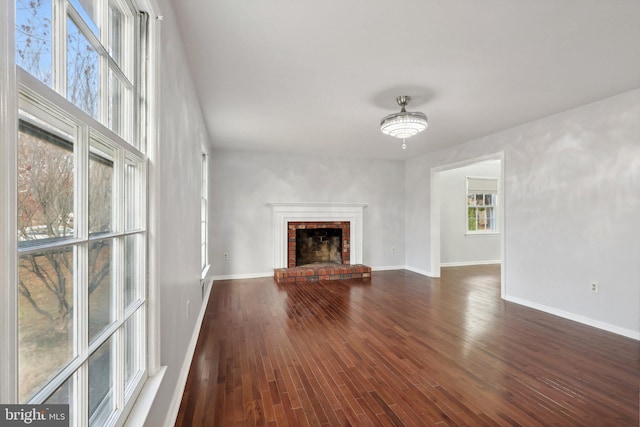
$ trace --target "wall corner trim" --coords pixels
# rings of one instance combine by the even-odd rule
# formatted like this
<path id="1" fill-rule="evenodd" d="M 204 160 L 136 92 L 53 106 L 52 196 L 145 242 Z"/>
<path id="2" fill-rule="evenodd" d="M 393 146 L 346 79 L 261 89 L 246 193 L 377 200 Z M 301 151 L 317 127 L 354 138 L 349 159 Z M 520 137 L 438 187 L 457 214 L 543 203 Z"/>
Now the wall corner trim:
<path id="1" fill-rule="evenodd" d="M 423 270 L 409 266 L 405 266 L 405 269 L 412 272 L 428 277 L 435 278 L 440 276 L 434 276 L 432 272 L 424 270 Z"/>

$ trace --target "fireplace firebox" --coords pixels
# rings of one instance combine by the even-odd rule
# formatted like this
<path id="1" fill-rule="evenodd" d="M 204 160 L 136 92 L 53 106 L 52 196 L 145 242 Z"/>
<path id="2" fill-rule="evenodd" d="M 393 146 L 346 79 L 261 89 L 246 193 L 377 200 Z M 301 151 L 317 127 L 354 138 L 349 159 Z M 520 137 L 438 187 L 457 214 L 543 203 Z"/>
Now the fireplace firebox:
<path id="1" fill-rule="evenodd" d="M 346 221 L 334 221 L 330 222 L 288 222 L 288 268 L 304 265 L 321 263 L 350 264 L 350 223 Z"/>
<path id="2" fill-rule="evenodd" d="M 319 228 L 315 229 L 296 229 L 296 266 L 299 266 L 318 263 L 329 263 L 342 264 L 342 230 L 338 228 Z"/>

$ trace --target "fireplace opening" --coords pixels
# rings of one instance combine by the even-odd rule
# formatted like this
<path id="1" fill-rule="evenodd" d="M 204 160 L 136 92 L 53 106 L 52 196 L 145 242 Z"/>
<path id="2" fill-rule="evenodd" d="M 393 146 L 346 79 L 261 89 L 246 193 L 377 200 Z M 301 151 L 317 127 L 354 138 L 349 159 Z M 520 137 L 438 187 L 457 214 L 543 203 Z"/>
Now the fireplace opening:
<path id="1" fill-rule="evenodd" d="M 349 265 L 351 260 L 350 255 L 351 236 L 350 231 L 350 222 L 346 221 L 309 221 L 291 222 L 287 222 L 287 267 L 290 268 L 306 264 L 333 263 Z M 301 236 L 304 249 L 298 250 L 298 240 L 297 236 Z M 327 260 L 325 248 L 329 250 L 329 260 Z M 315 235 L 315 231 L 321 231 L 320 235 Z M 297 234 L 300 229 L 305 234 Z M 316 242 L 312 240 L 316 236 Z M 320 252 L 318 255 L 313 252 Z M 302 259 L 298 258 L 302 255 Z M 310 243 L 309 238 L 312 239 Z M 313 248 L 315 244 L 315 251 Z M 331 244 L 332 248 L 328 245 Z M 337 243 L 335 237 L 337 237 Z"/>
<path id="2" fill-rule="evenodd" d="M 318 263 L 331 263 L 342 264 L 342 228 L 316 228 L 314 229 L 299 229 L 295 230 L 296 252 L 296 258 L 295 265 L 299 266 L 304 265 Z"/>

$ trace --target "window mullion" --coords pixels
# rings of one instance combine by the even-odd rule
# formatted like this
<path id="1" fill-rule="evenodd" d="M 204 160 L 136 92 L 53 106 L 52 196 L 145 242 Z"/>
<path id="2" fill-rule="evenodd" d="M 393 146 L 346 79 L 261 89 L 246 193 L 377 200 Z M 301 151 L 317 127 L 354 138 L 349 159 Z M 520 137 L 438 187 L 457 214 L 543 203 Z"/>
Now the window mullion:
<path id="1" fill-rule="evenodd" d="M 116 272 L 114 279 L 114 289 L 115 293 L 114 298 L 115 308 L 114 306 L 115 320 L 122 323 L 124 316 L 124 306 L 125 258 L 125 238 L 124 234 L 125 228 L 125 180 L 124 176 L 125 172 L 125 154 L 123 149 L 117 149 L 114 154 L 113 196 L 112 195 L 113 210 L 113 231 L 120 236 L 114 239 L 114 267 L 113 271 Z"/>
<path id="2" fill-rule="evenodd" d="M 147 213 L 148 209 L 148 164 L 148 160 L 140 164 L 140 168 L 137 171 L 139 184 L 137 185 L 136 192 L 139 196 L 138 200 L 138 226 L 145 231 L 143 235 L 144 243 L 137 249 L 140 262 L 140 266 L 138 267 L 139 281 L 142 285 L 137 292 L 139 298 L 146 301 L 148 297 L 148 292 L 147 285 L 149 276 L 147 268 L 149 260 L 148 259 L 148 217 Z"/>
<path id="3" fill-rule="evenodd" d="M 126 238 L 123 234 L 125 230 L 125 191 L 126 156 L 124 149 L 115 149 L 114 158 L 113 191 L 112 198 L 113 230 L 120 236 L 114 239 L 114 265 L 113 269 L 114 275 L 112 284 L 114 292 L 114 310 L 116 323 L 120 325 L 114 336 L 112 351 L 112 359 L 113 367 L 112 372 L 113 396 L 114 410 L 120 410 L 124 407 L 125 401 L 124 387 L 125 387 L 124 322 L 125 297 L 124 293 L 126 269 L 125 264 Z"/>
<path id="4" fill-rule="evenodd" d="M 108 56 L 107 58 L 109 70 L 113 72 L 120 80 L 124 85 L 127 89 L 132 89 L 134 85 L 133 83 L 121 68 L 119 65 L 112 57 Z"/>
<path id="5" fill-rule="evenodd" d="M 88 208 L 89 192 L 89 158 L 90 136 L 90 128 L 86 125 L 78 126 L 78 131 L 75 144 L 76 184 L 75 216 L 74 220 L 75 224 L 76 236 L 84 241 L 88 240 L 89 236 Z"/>
<path id="6" fill-rule="evenodd" d="M 21 96 L 27 96 L 36 104 L 46 104 L 45 109 L 55 121 L 56 126 L 64 127 L 64 125 L 59 125 L 55 117 L 62 117 L 71 121 L 87 123 L 92 128 L 104 136 L 115 145 L 128 151 L 134 156 L 139 159 L 144 159 L 145 155 L 135 147 L 133 143 L 127 141 L 98 121 L 87 115 L 65 97 L 59 97 L 52 93 L 50 89 L 26 71 L 18 69 L 18 79 L 21 87 L 23 87 L 24 92 Z"/>
<path id="7" fill-rule="evenodd" d="M 113 379 L 114 407 L 115 411 L 121 411 L 125 404 L 125 343 L 124 331 L 125 327 L 124 322 L 115 333 L 115 338 L 112 350 L 112 360 L 115 361 L 113 371 L 112 369 Z"/>
<path id="8" fill-rule="evenodd" d="M 89 189 L 89 159 L 90 131 L 87 125 L 79 127 L 75 150 L 76 154 L 76 186 L 75 227 L 77 235 L 84 242 L 77 246 L 75 285 L 76 289 L 76 309 L 74 313 L 76 317 L 75 336 L 78 355 L 86 360 L 76 374 L 75 388 L 76 392 L 75 399 L 75 422 L 77 426 L 83 426 L 88 418 L 88 365 L 86 361 L 89 345 L 88 336 L 89 312 L 88 308 L 89 304 L 88 286 L 89 274 L 88 264 L 89 260 L 89 246 L 88 242 L 89 232 L 88 209 Z"/>
<path id="9" fill-rule="evenodd" d="M 73 401 L 74 413 L 73 417 L 74 421 L 74 427 L 83 427 L 88 425 L 89 414 L 88 401 L 89 388 L 88 385 L 88 363 L 86 360 L 76 372 L 74 384 L 74 394 Z"/>
<path id="10" fill-rule="evenodd" d="M 134 19 L 136 55 L 135 65 L 135 90 L 131 95 L 135 97 L 132 104 L 135 111 L 134 120 L 129 122 L 133 129 L 133 144 L 143 153 L 147 154 L 148 124 L 148 115 L 151 111 L 147 105 L 150 85 L 153 80 L 147 72 L 150 59 L 147 59 L 149 38 L 148 14 L 140 13 L 138 19 Z M 127 38 L 125 42 L 130 42 Z"/>
<path id="11" fill-rule="evenodd" d="M 67 2 L 67 15 L 72 19 L 74 23 L 78 28 L 82 35 L 86 38 L 89 43 L 97 52 L 99 56 L 103 57 L 108 56 L 108 52 L 102 42 L 94 33 L 81 16 L 71 4 Z"/>
<path id="12" fill-rule="evenodd" d="M 148 303 L 145 302 L 138 312 L 138 320 L 136 323 L 136 333 L 138 345 L 140 350 L 137 356 L 138 359 L 137 364 L 138 368 L 145 372 L 149 372 L 149 368 L 146 362 L 149 352 L 148 348 L 146 344 L 148 337 L 148 327 L 146 322 L 147 316 L 147 311 Z"/>
<path id="13" fill-rule="evenodd" d="M 53 89 L 65 97 L 67 92 L 67 69 L 66 65 L 67 55 L 67 31 L 66 10 L 67 6 L 65 0 L 53 0 L 53 9 L 52 13 L 53 21 L 53 28 L 58 28 L 59 30 L 53 32 L 53 44 L 52 48 L 53 68 L 52 72 L 53 76 L 52 81 Z"/>
<path id="14" fill-rule="evenodd" d="M 109 40 L 111 28 L 109 22 L 108 1 L 103 1 L 97 0 L 97 6 L 99 11 L 100 33 L 100 50 L 98 51 L 100 54 L 100 106 L 101 110 L 100 114 L 102 123 L 109 124 L 110 85 L 109 77 L 110 67 L 110 57 L 108 52 Z"/>
<path id="15" fill-rule="evenodd" d="M 99 78 L 100 82 L 99 93 L 99 121 L 104 124 L 109 128 L 109 114 L 110 92 L 109 70 L 108 61 L 106 56 L 100 55 L 99 60 Z"/>

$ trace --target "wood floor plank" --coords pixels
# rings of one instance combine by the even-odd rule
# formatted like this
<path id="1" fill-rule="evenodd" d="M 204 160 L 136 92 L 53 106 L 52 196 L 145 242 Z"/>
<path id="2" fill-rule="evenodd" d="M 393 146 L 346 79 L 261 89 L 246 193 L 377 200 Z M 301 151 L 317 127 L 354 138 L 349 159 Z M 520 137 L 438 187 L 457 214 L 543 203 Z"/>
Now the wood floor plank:
<path id="1" fill-rule="evenodd" d="M 225 426 L 265 426 L 269 427 L 328 426 L 608 426 L 639 426 L 640 342 L 500 300 L 500 266 L 443 267 L 441 279 L 431 279 L 405 270 L 374 272 L 370 281 L 340 280 L 277 285 L 271 278 L 217 281 L 212 290 L 175 427 Z"/>

